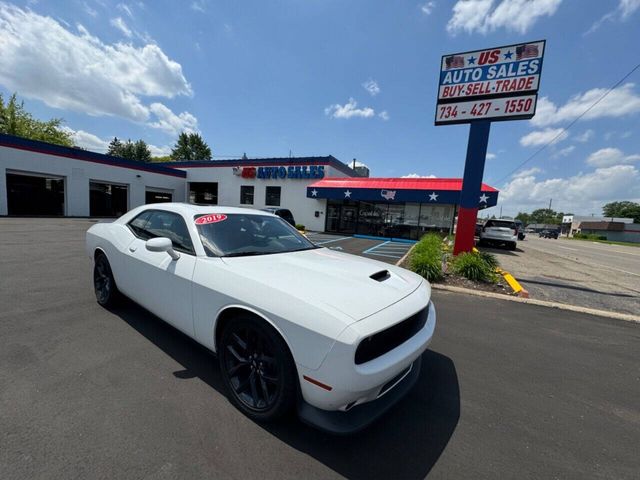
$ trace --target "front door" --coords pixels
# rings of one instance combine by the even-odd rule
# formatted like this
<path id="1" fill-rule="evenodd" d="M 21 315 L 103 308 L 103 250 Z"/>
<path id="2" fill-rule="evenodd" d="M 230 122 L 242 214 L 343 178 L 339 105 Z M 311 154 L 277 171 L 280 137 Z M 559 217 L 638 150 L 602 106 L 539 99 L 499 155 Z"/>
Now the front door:
<path id="1" fill-rule="evenodd" d="M 356 228 L 357 216 L 357 207 L 353 206 L 346 206 L 342 205 L 341 210 L 339 228 L 340 233 L 355 233 Z"/>
<path id="2" fill-rule="evenodd" d="M 137 238 L 126 248 L 125 272 L 128 277 L 128 289 L 136 301 L 150 311 L 190 336 L 194 335 L 192 311 L 192 281 L 196 258 L 191 239 L 184 220 L 181 215 L 171 212 L 154 210 L 142 226 L 136 226 L 134 231 Z M 144 247 L 147 239 L 158 237 L 166 237 L 172 240 L 173 248 L 180 253 L 180 259 L 174 260 L 165 252 L 151 252 Z"/>

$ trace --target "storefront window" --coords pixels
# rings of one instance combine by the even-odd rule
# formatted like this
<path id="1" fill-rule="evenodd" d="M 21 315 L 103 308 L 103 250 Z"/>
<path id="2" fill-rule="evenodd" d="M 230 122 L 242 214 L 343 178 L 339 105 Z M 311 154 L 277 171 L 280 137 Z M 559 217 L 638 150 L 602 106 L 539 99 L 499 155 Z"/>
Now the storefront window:
<path id="1" fill-rule="evenodd" d="M 267 186 L 266 189 L 265 201 L 265 205 L 270 206 L 280 206 L 281 196 L 281 187 L 277 186 Z"/>
<path id="2" fill-rule="evenodd" d="M 254 186 L 240 186 L 240 204 L 245 205 L 254 205 Z"/>
<path id="3" fill-rule="evenodd" d="M 218 201 L 218 183 L 198 182 L 191 182 L 189 185 L 189 202 L 192 203 L 198 204 L 217 205 Z"/>

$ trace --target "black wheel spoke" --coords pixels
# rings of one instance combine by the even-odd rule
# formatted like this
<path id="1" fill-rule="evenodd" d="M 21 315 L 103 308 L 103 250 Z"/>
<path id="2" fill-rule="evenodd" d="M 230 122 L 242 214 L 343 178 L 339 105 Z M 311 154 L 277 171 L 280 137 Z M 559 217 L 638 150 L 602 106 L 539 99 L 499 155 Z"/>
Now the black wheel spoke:
<path id="1" fill-rule="evenodd" d="M 262 376 L 260 376 L 260 385 L 264 399 L 265 399 L 265 403 L 270 403 L 270 398 L 266 382 Z"/>
<path id="2" fill-rule="evenodd" d="M 237 387 L 235 389 L 236 393 L 239 394 L 245 392 L 250 383 L 251 373 L 248 377 L 241 381 Z"/>
<path id="3" fill-rule="evenodd" d="M 252 372 L 249 377 L 251 391 L 251 395 L 254 408 L 255 407 L 259 407 L 259 398 L 257 389 L 257 385 L 255 372 Z M 266 404 L 266 399 L 265 402 Z"/>
<path id="4" fill-rule="evenodd" d="M 228 369 L 228 372 L 229 376 L 233 376 L 234 375 L 243 367 L 248 367 L 249 364 L 246 362 L 241 362 Z"/>
<path id="5" fill-rule="evenodd" d="M 227 349 L 235 358 L 238 362 L 247 363 L 247 359 L 239 354 L 232 345 L 227 345 Z"/>
<path id="6" fill-rule="evenodd" d="M 232 336 L 238 345 L 243 350 L 241 351 L 246 352 L 247 350 L 247 346 L 246 342 L 241 339 L 238 335 L 234 333 Z"/>
<path id="7" fill-rule="evenodd" d="M 263 374 L 261 378 L 267 382 L 269 383 L 276 384 L 278 383 L 278 378 L 276 377 L 265 374 Z"/>

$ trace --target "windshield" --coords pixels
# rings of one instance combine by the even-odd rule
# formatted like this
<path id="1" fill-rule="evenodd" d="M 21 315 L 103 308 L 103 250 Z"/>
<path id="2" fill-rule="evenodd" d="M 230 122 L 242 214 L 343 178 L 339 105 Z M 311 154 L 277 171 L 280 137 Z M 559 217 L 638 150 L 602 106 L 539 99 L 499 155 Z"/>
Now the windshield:
<path id="1" fill-rule="evenodd" d="M 297 251 L 318 248 L 280 217 L 263 215 L 245 214 L 202 214 L 194 216 L 201 241 L 208 256 L 222 256 L 227 257 L 272 254 Z"/>

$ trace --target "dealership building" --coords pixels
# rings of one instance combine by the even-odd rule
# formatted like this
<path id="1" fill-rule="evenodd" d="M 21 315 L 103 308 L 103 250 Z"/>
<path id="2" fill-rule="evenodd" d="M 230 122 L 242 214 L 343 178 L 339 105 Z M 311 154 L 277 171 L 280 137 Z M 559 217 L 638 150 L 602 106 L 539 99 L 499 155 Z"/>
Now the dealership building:
<path id="1" fill-rule="evenodd" d="M 75 148 L 64 147 L 0 134 L 0 215 L 25 216 L 116 217 L 130 209 L 143 204 L 171 201 L 256 208 L 279 207 L 291 210 L 297 223 L 305 225 L 308 230 L 414 239 L 429 231 L 448 231 L 453 225 L 461 190 L 462 179 L 426 178 L 365 178 L 332 156 L 319 157 L 272 158 L 160 163 L 139 163 Z M 499 191 L 483 184 L 478 203 L 479 208 L 496 206 Z"/>

